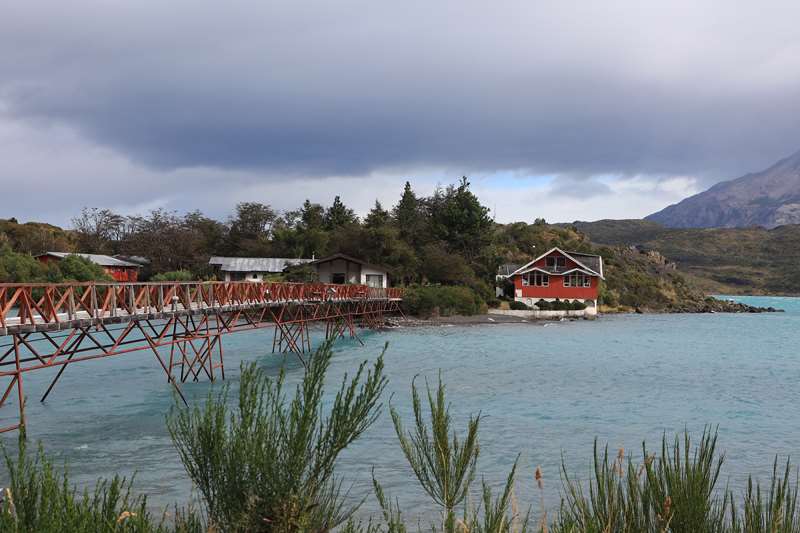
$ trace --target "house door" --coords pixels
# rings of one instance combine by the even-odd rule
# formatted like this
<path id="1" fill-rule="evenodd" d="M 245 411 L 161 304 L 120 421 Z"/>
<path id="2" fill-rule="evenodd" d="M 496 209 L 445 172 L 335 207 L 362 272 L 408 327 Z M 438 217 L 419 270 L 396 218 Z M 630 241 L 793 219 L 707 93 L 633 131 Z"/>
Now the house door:
<path id="1" fill-rule="evenodd" d="M 334 284 L 345 284 L 345 282 L 346 278 L 345 273 L 332 273 L 331 276 L 331 283 Z"/>

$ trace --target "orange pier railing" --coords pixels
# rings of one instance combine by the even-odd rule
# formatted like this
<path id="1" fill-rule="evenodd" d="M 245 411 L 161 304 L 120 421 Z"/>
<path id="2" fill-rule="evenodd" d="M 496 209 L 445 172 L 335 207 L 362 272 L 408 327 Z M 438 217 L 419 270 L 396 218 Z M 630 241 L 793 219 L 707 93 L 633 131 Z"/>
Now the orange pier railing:
<path id="1" fill-rule="evenodd" d="M 0 428 L 0 433 L 22 427 L 25 422 L 23 377 L 25 373 L 41 369 L 58 367 L 58 372 L 40 400 L 46 399 L 69 364 L 145 350 L 152 352 L 178 394 L 183 397 L 179 383 L 224 377 L 222 338 L 224 334 L 267 327 L 273 327 L 273 352 L 294 352 L 305 365 L 305 355 L 311 348 L 309 327 L 316 322 L 324 325 L 326 339 L 348 336 L 359 340 L 356 327 L 381 328 L 388 314 L 401 313 L 402 289 L 316 283 L 241 282 L 82 283 L 40 284 L 0 284 L 0 408 L 16 401 L 19 412 L 19 421 Z"/>

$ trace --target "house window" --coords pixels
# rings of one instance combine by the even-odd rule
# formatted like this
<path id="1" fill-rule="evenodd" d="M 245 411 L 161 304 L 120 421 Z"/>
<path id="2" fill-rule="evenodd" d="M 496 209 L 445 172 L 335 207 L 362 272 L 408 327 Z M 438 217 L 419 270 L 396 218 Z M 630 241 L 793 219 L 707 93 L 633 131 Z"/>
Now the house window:
<path id="1" fill-rule="evenodd" d="M 366 285 L 370 287 L 377 288 L 383 288 L 383 275 L 379 274 L 366 274 Z"/>
<path id="2" fill-rule="evenodd" d="M 564 268 L 566 264 L 566 258 L 562 256 L 550 256 L 546 258 L 546 263 L 547 267 L 553 269 L 554 271 L 558 271 Z"/>
<path id="3" fill-rule="evenodd" d="M 536 271 L 522 275 L 522 282 L 523 286 L 528 286 L 549 287 L 549 275 L 541 272 Z"/>
<path id="4" fill-rule="evenodd" d="M 345 284 L 346 280 L 345 273 L 332 273 L 331 276 L 331 283 L 334 284 Z"/>
<path id="5" fill-rule="evenodd" d="M 581 273 L 577 273 L 564 276 L 564 287 L 574 287 L 578 288 L 583 287 L 591 287 L 591 277 Z"/>

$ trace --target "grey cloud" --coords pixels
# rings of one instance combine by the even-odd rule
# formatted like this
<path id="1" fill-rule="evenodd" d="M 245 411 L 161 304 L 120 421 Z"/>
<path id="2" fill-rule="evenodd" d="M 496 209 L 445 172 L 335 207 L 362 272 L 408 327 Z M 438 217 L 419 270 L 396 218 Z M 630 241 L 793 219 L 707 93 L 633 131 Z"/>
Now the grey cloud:
<path id="1" fill-rule="evenodd" d="M 606 184 L 591 178 L 584 178 L 573 176 L 559 176 L 552 182 L 551 194 L 558 196 L 585 199 L 612 194 L 611 188 Z"/>
<path id="2" fill-rule="evenodd" d="M 353 176 L 443 168 L 454 174 L 504 171 L 551 174 L 694 175 L 708 183 L 760 168 L 800 148 L 800 124 L 795 119 L 800 97 L 800 40 L 795 27 L 800 5 L 789 1 L 743 7 L 727 1 L 674 2 L 644 7 L 639 1 L 579 2 L 321 2 L 114 2 L 99 1 L 16 3 L 0 20 L 0 99 L 12 119 L 39 125 L 58 124 L 74 129 L 91 144 L 108 148 L 132 164 L 128 171 L 172 194 L 210 182 L 196 176 L 223 171 L 235 184 L 303 177 Z M 110 189 L 128 179 L 122 167 L 106 184 Z M 19 189 L 18 185 L 0 173 L 0 186 Z"/>

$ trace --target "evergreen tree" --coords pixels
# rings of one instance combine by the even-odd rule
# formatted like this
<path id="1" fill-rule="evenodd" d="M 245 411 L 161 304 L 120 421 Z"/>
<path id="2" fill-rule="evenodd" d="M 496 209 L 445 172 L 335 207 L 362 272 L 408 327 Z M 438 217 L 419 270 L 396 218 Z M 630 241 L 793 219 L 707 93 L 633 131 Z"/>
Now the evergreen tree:
<path id="1" fill-rule="evenodd" d="M 326 212 L 324 217 L 325 227 L 328 230 L 333 230 L 346 225 L 352 224 L 357 222 L 357 218 L 355 215 L 353 210 L 345 206 L 337 194 L 332 205 Z"/>
<path id="2" fill-rule="evenodd" d="M 421 228 L 423 224 L 423 216 L 421 210 L 421 203 L 413 191 L 408 180 L 405 184 L 403 193 L 399 202 L 393 210 L 393 217 L 400 231 L 401 238 L 411 243 L 417 243 L 420 236 L 416 234 Z"/>
<path id="3" fill-rule="evenodd" d="M 373 208 L 368 214 L 364 221 L 365 226 L 368 228 L 378 228 L 386 225 L 390 217 L 389 213 L 383 208 L 380 202 L 377 199 Z"/>
<path id="4" fill-rule="evenodd" d="M 489 209 L 481 204 L 477 197 L 469 190 L 470 184 L 466 177 L 462 177 L 457 187 L 450 185 L 443 191 L 438 188 L 428 205 L 429 214 L 432 220 L 432 228 L 435 236 L 446 243 L 452 252 L 460 253 L 469 261 L 481 254 L 484 248 L 491 243 L 493 223 L 489 215 Z"/>
<path id="5" fill-rule="evenodd" d="M 324 224 L 324 209 L 321 205 L 309 202 L 311 200 L 306 199 L 300 211 L 300 223 L 305 230 L 312 230 L 321 229 Z"/>

